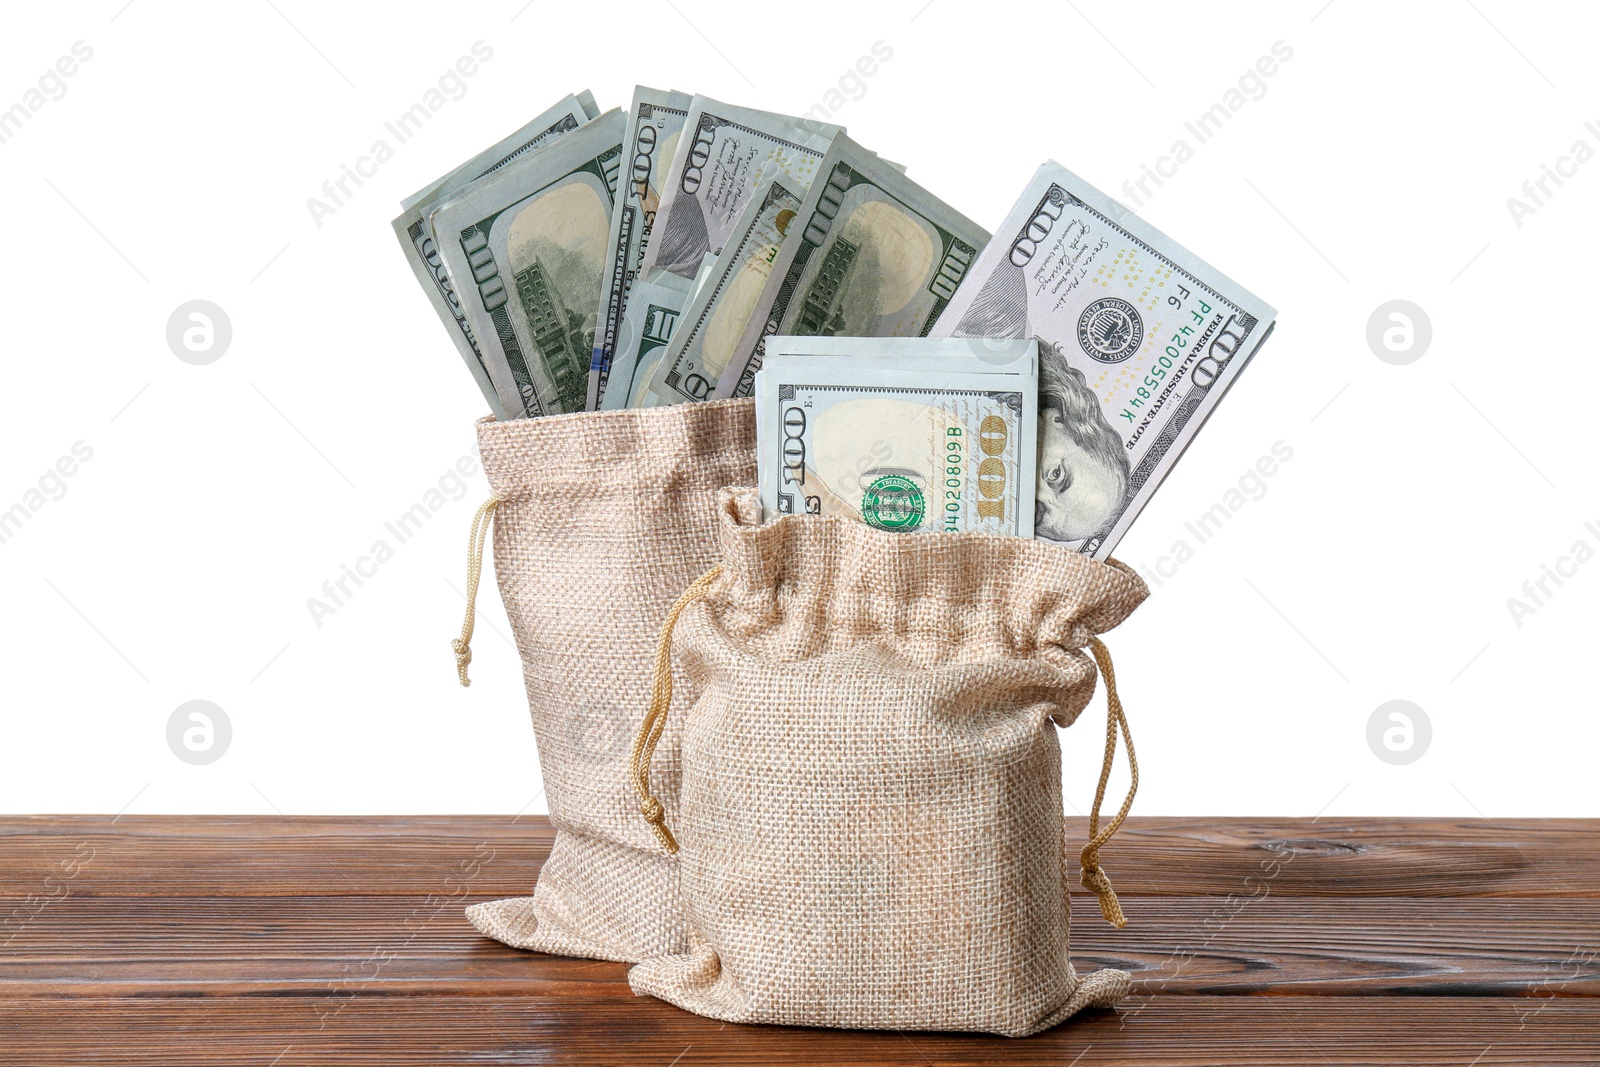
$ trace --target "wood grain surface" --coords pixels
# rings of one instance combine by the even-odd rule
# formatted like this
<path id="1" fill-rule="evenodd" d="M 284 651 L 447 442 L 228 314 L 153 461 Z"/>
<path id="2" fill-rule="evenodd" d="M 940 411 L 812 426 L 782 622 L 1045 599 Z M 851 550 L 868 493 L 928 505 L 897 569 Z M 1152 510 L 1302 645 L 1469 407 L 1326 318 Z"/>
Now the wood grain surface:
<path id="1" fill-rule="evenodd" d="M 522 953 L 479 936 L 460 915 L 466 903 L 528 892 L 553 836 L 543 817 L 0 817 L 0 1064 L 597 1064 L 874 1063 L 1165 1064 L 1600 1064 L 1600 820 L 1360 820 L 1130 819 L 1104 857 L 1131 921 L 1121 932 L 1101 923 L 1090 896 L 1074 897 L 1073 957 L 1078 967 L 1117 966 L 1134 973 L 1136 995 L 1117 1012 L 1097 1012 L 1023 1041 L 969 1035 L 881 1034 L 724 1025 L 630 993 L 624 965 Z"/>

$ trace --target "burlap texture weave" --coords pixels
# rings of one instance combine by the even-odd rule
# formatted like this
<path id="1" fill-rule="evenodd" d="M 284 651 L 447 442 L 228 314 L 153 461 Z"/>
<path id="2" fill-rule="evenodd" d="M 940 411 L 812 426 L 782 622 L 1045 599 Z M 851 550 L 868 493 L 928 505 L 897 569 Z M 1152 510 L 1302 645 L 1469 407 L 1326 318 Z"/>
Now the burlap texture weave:
<path id="1" fill-rule="evenodd" d="M 845 519 L 796 516 L 762 526 L 753 496 L 735 492 L 722 497 L 721 577 L 681 615 L 672 644 L 680 675 L 701 694 L 692 707 L 674 699 L 680 750 L 662 772 L 679 811 L 667 819 L 677 838 L 690 949 L 632 967 L 631 987 L 699 1013 L 728 1021 L 841 1027 L 984 1031 L 1020 1037 L 1052 1026 L 1085 1007 L 1112 1005 L 1128 991 L 1128 974 L 1107 969 L 1079 977 L 1068 959 L 1068 886 L 1077 876 L 1076 842 L 1064 842 L 1058 728 L 1072 724 L 1096 688 L 1094 663 L 1083 650 L 1090 638 L 1119 624 L 1148 594 L 1133 571 L 1033 540 L 974 534 L 907 535 L 881 532 Z"/>
<path id="2" fill-rule="evenodd" d="M 481 932 L 515 947 L 560 954 L 631 962 L 685 949 L 675 858 L 668 855 L 641 819 L 626 771 L 630 746 L 648 699 L 656 641 L 667 607 L 716 557 L 717 492 L 728 484 L 747 484 L 755 477 L 753 400 L 732 401 L 478 423 L 479 446 L 490 486 L 504 499 L 494 514 L 494 569 L 519 650 L 555 843 L 531 896 L 473 905 L 466 914 Z M 659 779 L 668 811 L 675 811 L 675 735 L 663 749 Z"/>

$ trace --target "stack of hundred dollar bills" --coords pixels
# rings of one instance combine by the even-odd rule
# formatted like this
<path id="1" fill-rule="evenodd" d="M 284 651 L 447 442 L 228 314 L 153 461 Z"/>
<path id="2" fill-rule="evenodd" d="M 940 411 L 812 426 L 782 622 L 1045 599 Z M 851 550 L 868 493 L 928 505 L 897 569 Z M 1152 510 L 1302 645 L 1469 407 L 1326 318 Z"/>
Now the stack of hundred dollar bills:
<path id="1" fill-rule="evenodd" d="M 839 127 L 639 86 L 628 109 L 600 113 L 588 91 L 570 97 L 406 200 L 393 226 L 412 268 L 498 420 L 756 396 L 761 490 L 768 514 L 841 514 L 893 531 L 983 531 L 1048 539 L 1105 559 L 1274 325 L 1274 309 L 1056 163 L 1041 165 L 993 237 Z"/>

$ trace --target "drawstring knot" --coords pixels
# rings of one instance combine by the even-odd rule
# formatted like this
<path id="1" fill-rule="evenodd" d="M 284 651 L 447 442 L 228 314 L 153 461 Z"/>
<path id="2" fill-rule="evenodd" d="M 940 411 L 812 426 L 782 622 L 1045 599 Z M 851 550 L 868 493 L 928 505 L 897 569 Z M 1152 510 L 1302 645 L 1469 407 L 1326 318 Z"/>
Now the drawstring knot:
<path id="1" fill-rule="evenodd" d="M 1123 914 L 1117 897 L 1104 870 L 1096 863 L 1092 870 L 1086 867 L 1082 870 L 1081 879 L 1083 886 L 1096 894 L 1105 920 L 1118 928 L 1126 926 L 1126 919 Z"/>

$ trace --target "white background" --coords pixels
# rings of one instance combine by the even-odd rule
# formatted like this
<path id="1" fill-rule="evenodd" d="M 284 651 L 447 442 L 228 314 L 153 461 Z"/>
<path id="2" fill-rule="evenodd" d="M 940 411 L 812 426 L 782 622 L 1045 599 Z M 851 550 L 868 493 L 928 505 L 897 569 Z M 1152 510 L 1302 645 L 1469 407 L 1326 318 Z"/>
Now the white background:
<path id="1" fill-rule="evenodd" d="M 603 107 L 626 106 L 636 81 L 794 114 L 812 108 L 878 40 L 894 53 L 833 118 L 985 227 L 997 225 L 1039 162 L 1051 156 L 1113 195 L 1183 138 L 1195 153 L 1138 211 L 1280 310 L 1279 326 L 1117 553 L 1150 573 L 1180 538 L 1196 550 L 1110 640 L 1142 761 L 1138 814 L 1594 815 L 1595 646 L 1600 560 L 1582 566 L 1518 625 L 1506 602 L 1581 539 L 1600 549 L 1591 366 L 1599 160 L 1583 165 L 1517 226 L 1506 202 L 1581 139 L 1600 150 L 1594 15 L 1579 5 L 1331 1 L 1215 4 L 820 2 L 782 9 L 707 0 L 569 5 L 540 2 L 357 5 L 280 0 L 214 4 L 111 0 L 12 7 L 0 43 L 0 107 L 10 107 L 80 39 L 94 54 L 0 149 L 0 191 L 7 206 L 0 510 L 19 502 L 78 440 L 94 453 L 0 550 L 0 661 L 4 667 L 0 810 L 19 812 L 511 812 L 544 809 L 519 667 L 496 591 L 486 582 L 471 690 L 458 688 L 448 641 L 460 622 L 467 523 L 487 489 L 480 475 L 320 628 L 306 606 L 463 456 L 475 456 L 472 424 L 485 405 L 408 269 L 388 225 L 401 199 L 569 92 L 589 86 Z M 318 227 L 306 202 L 353 163 L 479 39 L 494 55 L 417 135 Z M 165 341 L 168 316 L 196 297 L 220 304 L 234 327 L 231 347 L 208 367 L 180 363 Z M 189 699 L 214 700 L 232 721 L 232 746 L 208 767 L 183 764 L 166 745 L 167 718 Z M 1394 297 L 1415 301 L 1432 320 L 1432 345 L 1410 366 L 1380 362 L 1365 340 L 1369 315 Z M 1368 750 L 1367 723 L 1377 705 L 1398 697 L 1425 709 L 1434 737 L 1420 760 L 1392 767 Z M 1203 546 L 1184 529 L 1281 440 L 1294 456 Z M 1281 40 L 1294 53 L 1206 144 L 1185 130 Z M 1101 746 L 1100 702 L 1064 737 L 1068 804 L 1088 807 Z"/>

